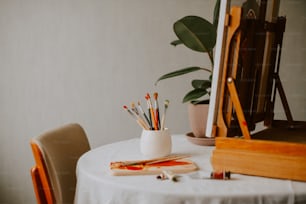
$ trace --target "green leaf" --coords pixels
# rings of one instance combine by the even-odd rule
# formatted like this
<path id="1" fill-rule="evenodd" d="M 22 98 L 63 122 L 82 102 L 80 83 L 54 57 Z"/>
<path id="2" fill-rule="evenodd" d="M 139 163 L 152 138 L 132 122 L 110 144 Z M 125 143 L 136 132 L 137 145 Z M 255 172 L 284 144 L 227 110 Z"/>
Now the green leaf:
<path id="1" fill-rule="evenodd" d="M 219 18 L 220 6 L 220 0 L 217 0 L 214 8 L 213 20 L 213 24 L 216 29 L 217 29 L 218 25 Z"/>
<path id="2" fill-rule="evenodd" d="M 216 35 L 217 37 L 216 29 L 211 23 L 204 19 L 200 17 L 196 16 L 187 16 L 183 18 L 174 23 L 174 31 L 177 36 L 182 43 L 189 48 L 195 51 L 202 52 L 207 52 L 212 51 L 214 47 L 216 42 Z"/>
<path id="3" fill-rule="evenodd" d="M 192 72 L 200 70 L 202 70 L 205 68 L 197 67 L 189 67 L 185 68 L 171 72 L 161 76 L 155 83 L 155 85 L 156 85 L 158 81 L 165 79 L 174 77 L 186 74 Z M 206 68 L 205 70 L 207 71 Z"/>
<path id="4" fill-rule="evenodd" d="M 212 73 L 209 77 L 210 83 L 212 80 L 212 76 L 213 78 Z"/>
<path id="5" fill-rule="evenodd" d="M 207 94 L 207 91 L 204 89 L 195 89 L 191 91 L 186 94 L 183 99 L 183 103 L 190 101 L 194 101 L 203 96 Z"/>
<path id="6" fill-rule="evenodd" d="M 180 44 L 183 44 L 181 40 L 175 40 L 170 43 L 170 44 L 174 46 L 176 46 Z"/>
<path id="7" fill-rule="evenodd" d="M 211 81 L 207 80 L 193 80 L 192 83 L 193 88 L 198 89 L 204 89 L 206 90 L 210 88 L 211 86 Z"/>

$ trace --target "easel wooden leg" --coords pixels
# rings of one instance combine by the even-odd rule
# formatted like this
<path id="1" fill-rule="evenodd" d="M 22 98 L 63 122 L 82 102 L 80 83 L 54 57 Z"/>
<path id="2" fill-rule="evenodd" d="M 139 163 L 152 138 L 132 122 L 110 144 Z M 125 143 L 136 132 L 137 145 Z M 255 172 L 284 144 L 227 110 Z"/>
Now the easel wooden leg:
<path id="1" fill-rule="evenodd" d="M 287 119 L 290 126 L 291 127 L 295 126 L 293 124 L 293 119 L 289 106 L 285 93 L 285 92 L 282 85 L 280 78 L 278 74 L 277 73 L 274 77 L 275 79 L 276 89 L 277 87 L 280 96 L 283 107 L 284 108 Z"/>
<path id="2" fill-rule="evenodd" d="M 245 139 L 251 139 L 249 129 L 248 131 L 248 126 L 246 121 L 245 118 L 240 102 L 235 85 L 233 79 L 234 78 L 229 77 L 227 80 L 228 90 L 229 88 L 230 97 L 232 101 L 236 111 L 240 127 L 243 135 Z"/>

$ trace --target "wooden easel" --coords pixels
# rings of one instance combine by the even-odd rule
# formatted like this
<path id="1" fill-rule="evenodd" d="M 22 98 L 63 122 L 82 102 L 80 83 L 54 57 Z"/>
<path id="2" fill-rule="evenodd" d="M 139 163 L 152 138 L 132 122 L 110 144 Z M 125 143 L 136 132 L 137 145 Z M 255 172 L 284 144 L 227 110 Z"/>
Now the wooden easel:
<path id="1" fill-rule="evenodd" d="M 227 17 L 226 26 L 228 26 L 225 48 L 224 62 L 222 70 L 220 88 L 220 98 L 217 105 L 216 134 L 216 146 L 211 159 L 214 170 L 227 170 L 238 173 L 276 178 L 306 181 L 306 122 L 302 121 L 294 121 L 289 106 L 279 75 L 282 42 L 283 34 L 285 30 L 286 18 L 282 17 L 278 17 L 275 9 L 272 10 L 273 22 L 267 22 L 265 19 L 267 0 L 262 0 L 256 19 L 251 11 L 249 18 L 242 19 L 243 11 L 241 7 L 232 7 L 230 13 Z M 288 120 L 274 120 L 274 105 L 277 91 L 280 96 L 287 119 Z M 255 130 L 257 122 L 263 122 L 267 128 L 255 134 L 251 134 L 250 131 Z"/>

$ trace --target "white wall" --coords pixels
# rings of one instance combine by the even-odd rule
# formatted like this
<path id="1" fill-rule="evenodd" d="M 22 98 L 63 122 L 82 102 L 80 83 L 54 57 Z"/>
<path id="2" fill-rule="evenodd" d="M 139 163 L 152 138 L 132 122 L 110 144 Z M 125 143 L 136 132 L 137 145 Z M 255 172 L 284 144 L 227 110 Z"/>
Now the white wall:
<path id="1" fill-rule="evenodd" d="M 189 131 L 185 105 L 181 103 L 183 95 L 189 88 L 190 84 L 187 78 L 169 80 L 161 83 L 155 88 L 154 83 L 159 76 L 175 69 L 191 65 L 204 65 L 209 62 L 206 56 L 194 53 L 183 47 L 174 48 L 169 43 L 176 38 L 171 28 L 174 21 L 188 14 L 200 15 L 211 18 L 214 1 L 195 0 L 191 2 L 183 0 L 40 0 L 0 0 L 0 145 L 0 203 L 34 203 L 34 196 L 29 171 L 30 167 L 34 164 L 29 144 L 30 138 L 38 135 L 48 129 L 70 122 L 78 122 L 86 129 L 92 148 L 111 142 L 140 136 L 141 130 L 133 120 L 123 110 L 122 106 L 131 102 L 140 100 L 144 103 L 144 97 L 147 92 L 159 91 L 162 103 L 165 98 L 170 100 L 167 125 L 173 133 L 185 133 Z"/>
<path id="2" fill-rule="evenodd" d="M 306 121 L 306 67 L 305 63 L 306 59 L 306 13 L 305 14 L 306 6 L 306 1 L 300 0 L 281 0 L 280 15 L 283 15 L 287 17 L 286 31 L 284 35 L 283 50 L 281 58 L 280 76 L 282 81 L 292 114 L 295 120 L 302 120 Z M 276 109 L 275 116 L 285 118 L 285 115 L 281 104 L 279 100 L 276 105 Z"/>
<path id="3" fill-rule="evenodd" d="M 181 104 L 181 99 L 190 86 L 191 76 L 206 77 L 206 74 L 198 73 L 188 77 L 174 79 L 162 82 L 157 87 L 153 84 L 161 74 L 190 65 L 209 66 L 209 61 L 205 55 L 194 53 L 183 47 L 174 48 L 168 44 L 176 38 L 172 31 L 172 24 L 181 17 L 192 14 L 211 19 L 214 1 L 192 0 L 77 0 L 0 0 L 0 155 L 0 203 L 35 203 L 29 169 L 34 163 L 29 144 L 30 139 L 48 129 L 70 122 L 78 122 L 86 129 L 92 148 L 112 142 L 139 136 L 141 130 L 131 118 L 123 111 L 122 106 L 141 99 L 144 105 L 144 95 L 148 92 L 159 91 L 162 103 L 163 99 L 170 99 L 167 125 L 173 133 L 187 133 L 189 129 L 185 104 Z M 300 72 L 296 75 L 290 72 L 285 84 L 286 88 L 291 87 L 291 79 L 293 79 L 294 95 L 290 95 L 291 99 L 295 97 L 301 98 L 302 102 L 292 107 L 300 119 L 305 116 L 305 107 L 306 101 L 304 93 L 300 88 L 306 86 L 304 65 L 305 41 L 301 38 L 302 44 L 296 43 L 293 47 L 300 50 L 298 59 L 294 58 L 295 68 Z M 292 7 L 297 8 L 304 27 L 301 32 L 305 32 L 305 15 L 301 5 L 305 8 L 305 2 L 299 0 Z"/>

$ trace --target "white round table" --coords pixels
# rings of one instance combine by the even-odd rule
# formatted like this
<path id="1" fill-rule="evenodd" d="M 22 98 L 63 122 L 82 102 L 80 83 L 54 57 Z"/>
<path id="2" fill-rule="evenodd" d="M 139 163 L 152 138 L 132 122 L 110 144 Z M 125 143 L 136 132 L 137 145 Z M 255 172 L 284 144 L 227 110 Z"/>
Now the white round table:
<path id="1" fill-rule="evenodd" d="M 211 172 L 212 168 L 210 162 L 210 155 L 214 147 L 198 146 L 188 142 L 184 135 L 174 135 L 172 138 L 173 147 L 172 154 L 187 154 L 192 156 L 189 159 L 195 162 L 200 170 L 181 175 L 179 182 L 173 182 L 169 180 L 158 180 L 155 175 L 119 176 L 112 176 L 109 169 L 109 163 L 113 161 L 132 160 L 145 159 L 140 155 L 139 138 L 109 144 L 92 150 L 84 154 L 79 160 L 77 166 L 77 187 L 75 197 L 75 204 L 100 204 L 104 203 L 115 204 L 155 204 L 204 203 L 236 203 L 234 204 L 245 203 L 249 204 L 256 203 L 281 203 L 286 204 L 301 203 L 306 203 L 306 182 L 298 182 L 287 180 L 282 180 L 236 174 L 232 174 L 232 180 L 215 180 L 203 178 L 203 175 Z"/>

